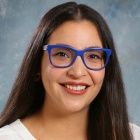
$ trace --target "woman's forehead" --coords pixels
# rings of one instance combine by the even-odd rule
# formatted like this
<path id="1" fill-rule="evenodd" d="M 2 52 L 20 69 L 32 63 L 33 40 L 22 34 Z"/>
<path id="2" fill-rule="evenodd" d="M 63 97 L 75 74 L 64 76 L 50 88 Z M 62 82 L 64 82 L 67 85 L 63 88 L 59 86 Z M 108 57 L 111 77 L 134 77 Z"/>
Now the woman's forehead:
<path id="1" fill-rule="evenodd" d="M 58 28 L 56 28 L 50 36 L 48 40 L 47 44 L 66 44 L 72 46 L 77 46 L 77 44 L 81 45 L 82 46 L 84 45 L 85 47 L 94 46 L 98 46 L 102 47 L 102 43 L 100 37 L 96 28 L 91 22 L 85 20 L 83 21 L 78 22 L 76 21 L 69 21 L 64 23 Z"/>

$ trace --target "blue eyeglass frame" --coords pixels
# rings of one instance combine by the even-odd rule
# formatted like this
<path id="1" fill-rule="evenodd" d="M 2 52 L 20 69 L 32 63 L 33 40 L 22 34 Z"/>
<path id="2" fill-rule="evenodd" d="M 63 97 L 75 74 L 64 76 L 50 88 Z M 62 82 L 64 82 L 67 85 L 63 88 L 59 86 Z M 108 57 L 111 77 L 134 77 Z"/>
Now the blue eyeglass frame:
<path id="1" fill-rule="evenodd" d="M 107 66 L 110 56 L 112 53 L 111 49 L 101 48 L 97 47 L 91 48 L 87 48 L 83 50 L 78 50 L 74 48 L 70 47 L 72 46 L 60 45 L 44 45 L 43 48 L 43 50 L 48 51 L 49 56 L 49 60 L 52 65 L 58 68 L 66 68 L 71 66 L 75 61 L 78 55 L 79 56 L 80 56 L 83 62 L 86 67 L 87 68 L 91 70 L 97 70 L 95 71 L 100 70 L 101 70 L 105 68 Z M 72 62 L 68 65 L 66 66 L 58 66 L 53 64 L 51 60 L 51 50 L 54 48 L 62 48 L 69 49 L 75 52 L 75 55 Z M 91 68 L 87 66 L 84 60 L 84 57 L 83 56 L 86 51 L 90 51 L 88 50 L 101 50 L 105 52 L 106 52 L 107 56 L 106 61 L 103 67 L 99 68 Z"/>

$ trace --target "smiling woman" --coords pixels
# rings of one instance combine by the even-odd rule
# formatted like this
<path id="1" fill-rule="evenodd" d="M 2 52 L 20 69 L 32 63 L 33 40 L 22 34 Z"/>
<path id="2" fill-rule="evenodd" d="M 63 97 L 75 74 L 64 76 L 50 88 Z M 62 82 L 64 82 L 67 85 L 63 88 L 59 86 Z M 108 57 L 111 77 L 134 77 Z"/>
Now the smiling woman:
<path id="1" fill-rule="evenodd" d="M 83 4 L 77 4 L 74 2 L 69 2 L 55 7 L 45 14 L 35 32 L 30 45 L 26 53 L 18 75 L 6 105 L 1 115 L 0 122 L 0 139 L 5 140 L 46 140 L 50 139 L 57 140 L 70 140 L 72 139 L 79 140 L 138 140 L 140 129 L 136 126 L 129 123 L 121 72 L 111 33 L 105 21 L 101 15 L 93 9 Z"/>
<path id="2" fill-rule="evenodd" d="M 87 114 L 89 108 L 89 104 L 92 102 L 99 92 L 103 82 L 105 72 L 103 58 L 92 58 L 91 55 L 97 55 L 97 50 L 104 51 L 102 44 L 97 31 L 93 24 L 88 21 L 84 20 L 79 22 L 73 21 L 68 21 L 64 23 L 51 34 L 47 43 L 48 47 L 49 53 L 45 51 L 42 59 L 41 74 L 41 78 L 46 92 L 46 96 L 45 106 L 50 107 L 54 106 L 58 113 L 63 110 L 63 114 L 65 111 L 73 114 L 73 110 L 78 111 L 82 110 L 83 114 Z M 67 44 L 72 47 L 61 45 L 62 46 L 54 45 L 49 44 L 63 44 Z M 53 67 L 48 59 L 48 54 L 54 65 Z M 84 90 L 77 90 L 80 86 Z M 79 51 L 81 58 L 77 55 Z M 70 95 L 80 95 L 77 97 Z M 82 33 L 85 36 L 81 36 Z M 97 48 L 94 46 L 100 46 Z M 88 53 L 88 59 L 86 58 Z M 93 65 L 89 65 L 90 62 Z M 99 57 L 99 52 L 98 55 Z"/>

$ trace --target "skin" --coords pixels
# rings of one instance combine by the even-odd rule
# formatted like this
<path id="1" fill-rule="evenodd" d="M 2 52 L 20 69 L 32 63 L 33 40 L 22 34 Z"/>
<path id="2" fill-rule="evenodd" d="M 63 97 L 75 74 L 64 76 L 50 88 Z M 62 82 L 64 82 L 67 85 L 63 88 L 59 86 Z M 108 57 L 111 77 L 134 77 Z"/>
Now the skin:
<path id="1" fill-rule="evenodd" d="M 29 118 L 22 120 L 23 124 L 27 127 L 34 137 L 35 137 L 39 140 L 50 140 L 55 139 L 59 140 L 59 139 L 63 140 L 65 139 L 69 140 L 74 138 L 76 140 L 86 140 L 87 118 L 90 104 L 95 98 L 98 94 L 101 88 L 104 78 L 105 73 L 105 69 L 98 71 L 93 71 L 86 68 L 82 61 L 80 57 L 78 56 L 74 64 L 70 67 L 61 69 L 62 68 L 57 68 L 51 65 L 48 58 L 48 52 L 44 50 L 41 66 L 41 76 L 44 87 L 46 92 L 45 101 L 42 110 L 38 113 L 34 115 Z M 96 28 L 93 24 L 88 21 L 82 21 L 78 22 L 70 21 L 63 24 L 52 33 L 47 43 L 48 44 L 63 44 L 68 45 L 80 50 L 93 46 L 97 46 L 102 48 L 102 43 Z M 88 85 L 88 88 L 81 95 L 81 91 L 68 90 L 60 84 L 79 85 Z"/>

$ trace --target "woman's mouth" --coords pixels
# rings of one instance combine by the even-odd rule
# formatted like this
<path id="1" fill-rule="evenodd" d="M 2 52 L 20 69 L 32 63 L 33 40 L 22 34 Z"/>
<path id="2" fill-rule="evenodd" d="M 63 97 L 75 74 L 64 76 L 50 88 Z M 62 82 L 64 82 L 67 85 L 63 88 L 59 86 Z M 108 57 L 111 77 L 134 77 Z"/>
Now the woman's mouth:
<path id="1" fill-rule="evenodd" d="M 66 84 L 61 84 L 63 88 L 68 94 L 75 95 L 81 95 L 85 94 L 89 86 L 89 85 L 82 83 L 64 83 Z"/>

